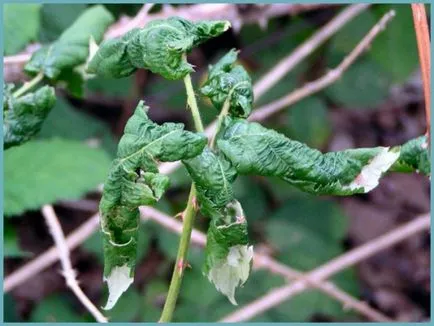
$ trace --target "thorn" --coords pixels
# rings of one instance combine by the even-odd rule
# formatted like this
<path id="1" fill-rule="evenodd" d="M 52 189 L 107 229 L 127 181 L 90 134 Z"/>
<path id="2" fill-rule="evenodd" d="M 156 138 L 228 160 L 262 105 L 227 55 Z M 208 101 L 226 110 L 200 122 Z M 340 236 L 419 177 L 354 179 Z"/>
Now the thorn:
<path id="1" fill-rule="evenodd" d="M 194 209 L 196 212 L 198 209 L 198 205 L 196 196 L 195 195 L 192 199 L 193 210 Z"/>
<path id="2" fill-rule="evenodd" d="M 236 223 L 240 223 L 240 224 L 245 222 L 245 217 L 241 215 L 242 216 L 236 216 Z"/>
<path id="3" fill-rule="evenodd" d="M 174 216 L 176 219 L 180 219 L 182 222 L 184 219 L 184 211 L 178 213 Z"/>
<path id="4" fill-rule="evenodd" d="M 187 262 L 184 266 L 184 268 L 187 268 L 192 269 L 192 266 Z"/>

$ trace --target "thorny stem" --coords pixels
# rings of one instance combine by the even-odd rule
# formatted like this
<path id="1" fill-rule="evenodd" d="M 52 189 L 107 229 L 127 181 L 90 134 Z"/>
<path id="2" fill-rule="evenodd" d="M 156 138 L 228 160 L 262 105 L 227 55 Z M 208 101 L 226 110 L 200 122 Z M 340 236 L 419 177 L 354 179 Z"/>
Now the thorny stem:
<path id="1" fill-rule="evenodd" d="M 31 89 L 35 86 L 42 80 L 44 76 L 43 72 L 39 72 L 34 78 L 28 82 L 25 82 L 22 87 L 21 87 L 16 91 L 13 93 L 13 97 L 18 97 L 22 95 Z"/>
<path id="2" fill-rule="evenodd" d="M 187 265 L 187 256 L 196 210 L 195 199 L 196 201 L 196 190 L 194 184 L 192 184 L 186 208 L 182 214 L 183 220 L 183 226 L 176 261 L 173 272 L 166 301 L 159 322 L 171 322 L 179 293 L 184 270 Z M 203 132 L 204 130 L 193 88 L 190 75 L 188 74 L 184 79 L 187 95 L 187 101 L 191 111 L 196 130 L 199 132 Z"/>
<path id="3" fill-rule="evenodd" d="M 423 3 L 414 3 L 411 4 L 413 15 L 413 20 L 416 34 L 419 57 L 420 62 L 423 85 L 425 101 L 425 107 L 427 128 L 428 144 L 430 144 L 430 103 L 431 99 L 430 78 L 431 63 L 430 54 L 430 41 L 429 30 L 425 8 Z"/>
<path id="4" fill-rule="evenodd" d="M 190 242 L 191 234 L 194 222 L 195 213 L 194 200 L 196 196 L 196 190 L 193 183 L 192 184 L 188 200 L 187 206 L 183 214 L 183 227 L 180 239 L 176 262 L 174 268 L 166 301 L 159 322 L 171 322 L 179 293 L 184 270 L 187 264 L 187 254 Z"/>
<path id="5" fill-rule="evenodd" d="M 216 129 L 214 134 L 210 143 L 210 148 L 212 149 L 214 148 L 217 135 L 218 134 L 220 130 L 224 119 L 227 114 L 228 114 L 230 106 L 230 99 L 231 95 L 230 93 L 228 97 L 225 101 L 222 109 L 218 117 Z"/>

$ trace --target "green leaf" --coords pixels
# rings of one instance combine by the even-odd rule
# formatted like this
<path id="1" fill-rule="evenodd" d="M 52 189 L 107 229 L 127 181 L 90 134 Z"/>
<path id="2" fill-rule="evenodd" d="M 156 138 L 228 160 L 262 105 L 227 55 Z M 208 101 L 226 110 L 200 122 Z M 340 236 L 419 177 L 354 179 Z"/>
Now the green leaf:
<path id="1" fill-rule="evenodd" d="M 206 256 L 206 260 L 204 268 L 204 273 L 215 286 L 218 291 L 227 296 L 230 302 L 235 305 L 237 304 L 235 300 L 235 289 L 245 283 L 249 275 L 251 263 L 253 256 L 253 246 L 248 246 L 247 223 L 241 205 L 236 201 L 228 205 L 229 213 L 224 219 L 216 219 L 212 220 L 207 233 Z"/>
<path id="2" fill-rule="evenodd" d="M 232 163 L 240 174 L 249 174 L 278 177 L 304 191 L 316 194 L 346 195 L 367 192 L 376 187 L 381 176 L 399 157 L 399 148 L 380 147 L 349 150 L 338 152 L 332 152 L 324 154 L 301 143 L 287 138 L 283 135 L 273 130 L 268 129 L 256 123 L 240 119 L 233 119 L 227 118 L 225 122 L 226 126 L 217 142 L 219 148 Z"/>
<path id="3" fill-rule="evenodd" d="M 66 296 L 59 295 L 53 295 L 46 298 L 37 304 L 36 308 L 32 312 L 30 318 L 30 322 L 41 322 L 45 323 L 62 322 L 86 322 L 85 318 L 81 316 L 71 308 L 71 303 Z"/>
<path id="4" fill-rule="evenodd" d="M 53 42 L 58 39 L 64 30 L 71 26 L 78 17 L 86 10 L 87 6 L 86 4 L 78 3 L 72 3 L 68 4 L 64 3 L 60 4 L 50 3 L 43 3 L 41 10 L 41 19 L 39 37 L 40 42 L 45 43 L 49 43 Z"/>
<path id="5" fill-rule="evenodd" d="M 237 175 L 236 171 L 228 160 L 224 156 L 213 153 L 212 150 L 207 147 L 201 154 L 191 159 L 183 161 L 196 187 L 199 204 L 202 214 L 209 217 L 218 218 L 223 217 L 223 211 L 229 202 L 234 199 L 234 195 L 232 185 Z"/>
<path id="6" fill-rule="evenodd" d="M 101 143 L 101 147 L 105 149 L 109 154 L 114 156 L 116 152 L 116 144 L 109 126 L 101 121 L 85 113 L 79 111 L 72 107 L 63 97 L 58 97 L 53 110 L 48 115 L 44 123 L 38 136 L 41 138 L 45 138 L 60 137 L 74 140 L 87 141 L 91 139 L 96 140 Z"/>
<path id="7" fill-rule="evenodd" d="M 28 210 L 37 209 L 45 204 L 50 204 L 62 199 L 78 199 L 85 193 L 93 189 L 104 180 L 109 164 L 109 159 L 104 151 L 90 148 L 83 143 L 67 140 L 54 139 L 29 142 L 21 146 L 10 149 L 4 153 L 4 215 L 16 215 Z"/>
<path id="8" fill-rule="evenodd" d="M 401 4 L 387 5 L 374 6 L 373 11 L 378 20 L 388 11 L 392 9 L 396 12 L 395 18 L 390 23 L 385 30 L 376 37 L 371 46 L 369 54 L 384 70 L 388 71 L 393 78 L 394 82 L 399 83 L 403 82 L 418 68 L 418 53 L 412 15 L 410 6 Z"/>
<path id="9" fill-rule="evenodd" d="M 144 303 L 141 310 L 142 316 L 142 321 L 149 322 L 157 322 L 161 316 L 162 306 L 163 303 L 168 290 L 168 284 L 164 281 L 157 278 L 156 280 L 154 279 L 147 284 L 146 284 L 144 292 Z M 180 294 L 184 293 L 184 290 Z"/>
<path id="10" fill-rule="evenodd" d="M 289 135 L 293 138 L 310 146 L 316 148 L 323 146 L 326 142 L 331 133 L 331 129 L 326 103 L 318 97 L 310 97 L 297 103 L 288 110 Z"/>
<path id="11" fill-rule="evenodd" d="M 4 22 L 4 55 L 11 55 L 23 50 L 31 41 L 36 41 L 38 36 L 40 21 L 40 12 L 41 4 L 26 4 L 22 3 L 18 4 L 10 3 L 5 3 L 3 16 Z"/>
<path id="12" fill-rule="evenodd" d="M 104 250 L 105 256 L 104 279 L 108 284 L 109 290 L 109 298 L 105 309 L 111 309 L 121 295 L 133 281 L 134 269 L 136 261 L 137 239 L 139 213 L 138 206 L 143 205 L 151 205 L 157 202 L 169 185 L 168 177 L 158 173 L 157 161 L 169 162 L 191 158 L 201 153 L 208 139 L 203 135 L 183 130 L 183 124 L 167 123 L 160 125 L 153 123 L 146 114 L 148 107 L 141 101 L 138 105 L 133 116 L 128 120 L 122 137 L 119 143 L 117 157 L 112 163 L 104 188 L 103 194 L 100 204 L 101 224 L 104 235 Z"/>
<path id="13" fill-rule="evenodd" d="M 79 66 L 85 64 L 89 54 L 89 44 L 92 37 L 97 43 L 102 40 L 104 32 L 113 21 L 112 15 L 101 5 L 97 5 L 86 10 L 73 24 L 73 25 L 63 32 L 57 41 L 49 45 L 44 46 L 39 50 L 33 54 L 31 60 L 25 65 L 25 71 L 31 75 L 35 75 L 42 71 L 47 78 L 54 80 L 58 80 L 63 72 L 64 75 L 71 75 L 71 70 L 78 69 Z"/>
<path id="14" fill-rule="evenodd" d="M 154 20 L 141 29 L 133 29 L 122 37 L 102 43 L 98 51 L 89 63 L 88 72 L 109 77 L 119 78 L 128 76 L 138 68 L 148 69 L 170 80 L 181 79 L 194 70 L 186 60 L 185 55 L 194 47 L 213 37 L 220 35 L 230 27 L 230 23 L 226 21 L 205 21 L 191 22 L 178 17 L 172 17 L 164 20 Z"/>
<path id="15" fill-rule="evenodd" d="M 28 141 L 32 138 L 39 132 L 46 117 L 54 105 L 56 100 L 54 88 L 47 86 L 42 87 L 36 91 L 17 98 L 12 95 L 12 90 L 14 86 L 12 84 L 4 85 L 3 121 L 4 148 L 7 149 L 11 147 L 19 145 Z"/>
<path id="16" fill-rule="evenodd" d="M 213 104 L 218 110 L 222 110 L 223 107 L 226 101 L 229 101 L 229 112 L 231 116 L 240 117 L 248 117 L 252 109 L 253 99 L 253 91 L 251 78 L 246 71 L 241 65 L 235 65 L 237 58 L 238 52 L 232 49 L 213 66 L 209 66 L 209 75 L 207 80 L 201 89 L 202 94 L 210 98 Z"/>
<path id="17" fill-rule="evenodd" d="M 411 172 L 416 171 L 423 174 L 430 176 L 430 170 L 431 166 L 430 160 L 427 137 L 425 136 L 420 136 L 420 137 L 410 140 L 401 146 L 401 150 L 399 158 L 397 162 L 392 166 L 391 171 L 404 172 Z"/>

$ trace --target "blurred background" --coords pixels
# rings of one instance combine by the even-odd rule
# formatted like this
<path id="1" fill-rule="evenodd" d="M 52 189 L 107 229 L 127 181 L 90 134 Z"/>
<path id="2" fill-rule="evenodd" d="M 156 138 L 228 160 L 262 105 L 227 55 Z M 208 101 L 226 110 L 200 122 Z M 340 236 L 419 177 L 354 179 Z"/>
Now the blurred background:
<path id="1" fill-rule="evenodd" d="M 168 121 L 183 122 L 191 130 L 193 125 L 186 107 L 185 90 L 182 81 L 169 81 L 141 69 L 131 77 L 116 80 L 97 77 L 86 82 L 84 96 L 78 97 L 59 87 L 57 102 L 37 138 L 51 145 L 44 147 L 33 141 L 4 153 L 4 272 L 6 276 L 54 245 L 40 212 L 42 204 L 52 203 L 67 235 L 97 211 L 100 195 L 94 190 L 105 178 L 126 122 L 141 98 L 150 106 L 149 116 L 159 124 Z M 256 108 L 279 98 L 337 66 L 386 11 L 394 9 L 397 16 L 374 41 L 369 51 L 360 57 L 338 81 L 331 86 L 262 121 L 264 125 L 323 151 L 343 150 L 348 148 L 398 145 L 425 132 L 424 99 L 410 5 L 373 5 L 350 22 L 309 56 L 258 100 Z M 280 261 L 302 271 L 308 271 L 349 250 L 429 211 L 430 184 L 428 178 L 414 174 L 390 174 L 382 179 L 380 186 L 368 194 L 344 198 L 316 197 L 304 194 L 276 179 L 257 177 L 239 177 L 235 184 L 236 197 L 243 204 L 249 224 L 251 241 Z M 343 9 L 344 5 L 312 5 L 292 10 L 274 5 L 230 5 L 242 17 L 247 17 L 244 23 L 190 52 L 189 61 L 197 67 L 192 80 L 196 88 L 205 81 L 207 67 L 232 48 L 241 49 L 239 60 L 256 81 Z M 400 321 L 429 321 L 430 301 L 429 234 L 419 234 L 333 277 L 332 281 L 348 292 L 373 306 L 388 316 Z M 141 225 L 135 282 L 111 311 L 104 312 L 112 321 L 149 322 L 158 320 L 165 299 L 178 245 L 178 236 L 149 220 Z M 48 322 L 94 321 L 67 289 L 58 262 L 5 293 L 5 321 Z M 32 50 L 33 44 L 53 42 L 86 8 L 86 4 L 33 4 L 23 9 L 22 5 L 8 5 L 4 11 L 4 55 L 9 56 Z M 203 248 L 192 247 L 189 254 L 190 269 L 186 271 L 175 316 L 178 322 L 215 321 L 237 309 L 202 276 Z M 363 317 L 342 307 L 340 303 L 316 290 L 310 289 L 251 321 L 366 321 Z M 97 232 L 71 253 L 72 264 L 77 271 L 81 287 L 97 307 L 103 306 L 107 296 L 106 286 L 102 282 L 103 260 L 101 235 Z M 171 175 L 171 187 L 156 207 L 172 216 L 184 209 L 191 181 L 184 168 L 180 168 Z M 265 271 L 254 271 L 244 287 L 237 291 L 237 302 L 242 306 L 286 282 L 283 278 Z M 134 16 L 142 6 L 132 4 L 106 5 L 120 23 L 127 16 Z M 207 100 L 197 94 L 204 124 L 210 123 L 218 114 Z M 176 12 L 180 6 L 164 7 L 155 4 L 149 15 L 167 10 Z M 206 231 L 208 220 L 198 216 L 195 227 Z M 18 71 L 5 71 L 5 78 L 23 80 Z M 20 38 L 16 31 L 25 25 L 27 38 Z M 263 12 L 275 12 L 264 19 Z"/>

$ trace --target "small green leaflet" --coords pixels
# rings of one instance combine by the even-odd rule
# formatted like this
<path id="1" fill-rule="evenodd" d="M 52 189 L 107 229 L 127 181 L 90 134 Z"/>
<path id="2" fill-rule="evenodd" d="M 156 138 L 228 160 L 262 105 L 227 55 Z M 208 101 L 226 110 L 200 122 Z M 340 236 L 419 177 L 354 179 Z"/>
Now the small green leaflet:
<path id="1" fill-rule="evenodd" d="M 89 49 L 91 40 L 99 43 L 102 39 L 105 31 L 114 20 L 113 16 L 101 4 L 88 9 L 66 30 L 61 35 L 58 40 L 51 44 L 44 46 L 32 55 L 32 57 L 25 67 L 25 71 L 31 75 L 35 75 L 42 71 L 47 78 L 54 80 L 64 80 L 73 87 L 77 85 L 80 75 L 84 75 L 82 71 L 82 67 L 86 62 L 89 56 Z"/>
<path id="2" fill-rule="evenodd" d="M 210 98 L 213 104 L 218 110 L 222 110 L 225 102 L 229 100 L 229 113 L 234 117 L 247 117 L 250 113 L 252 109 L 253 99 L 253 92 L 251 78 L 241 65 L 234 65 L 237 59 L 238 51 L 232 49 L 213 66 L 209 66 L 209 75 L 207 80 L 201 89 L 202 94 Z"/>
<path id="3" fill-rule="evenodd" d="M 249 275 L 253 256 L 253 246 L 248 246 L 247 223 L 242 208 L 238 201 L 235 200 L 226 206 L 226 216 L 221 219 L 216 219 L 212 220 L 207 233 L 206 255 L 206 259 L 204 271 L 210 282 L 214 283 L 217 290 L 226 295 L 232 304 L 236 305 L 235 294 L 235 288 L 244 284 Z"/>
<path id="4" fill-rule="evenodd" d="M 178 17 L 172 17 L 164 20 L 154 20 L 141 29 L 134 29 L 127 33 L 123 37 L 103 42 L 88 66 L 88 72 L 104 76 L 118 78 L 125 77 L 131 74 L 138 68 L 148 69 L 170 80 L 176 80 L 184 77 L 193 70 L 193 66 L 186 61 L 185 55 L 194 47 L 213 37 L 220 35 L 230 27 L 230 23 L 226 21 L 205 21 L 191 22 Z"/>
<path id="5" fill-rule="evenodd" d="M 411 158 L 400 155 L 400 147 L 383 147 L 354 149 L 323 154 L 319 151 L 299 142 L 289 139 L 276 131 L 267 129 L 259 124 L 240 119 L 226 118 L 225 123 L 225 128 L 217 142 L 218 147 L 231 162 L 239 173 L 248 174 L 279 177 L 302 190 L 316 195 L 347 195 L 368 192 L 376 187 L 383 173 L 399 162 L 404 163 L 408 166 L 418 165 L 423 167 L 423 173 L 427 168 L 427 163 L 414 162 L 413 152 L 414 144 L 406 145 L 404 153 L 412 152 Z M 428 157 L 419 155 L 419 157 Z"/>
<path id="6" fill-rule="evenodd" d="M 199 205 L 202 213 L 206 216 L 214 218 L 221 218 L 224 208 L 234 199 L 234 195 L 232 185 L 237 175 L 236 171 L 230 162 L 223 156 L 219 154 L 215 154 L 208 146 L 201 154 L 191 159 L 182 161 L 196 186 Z"/>
<path id="7" fill-rule="evenodd" d="M 142 205 L 150 205 L 156 203 L 161 197 L 169 185 L 169 178 L 158 173 L 158 161 L 171 162 L 191 158 L 201 153 L 207 142 L 207 138 L 203 135 L 185 131 L 183 124 L 167 123 L 160 125 L 153 123 L 146 114 L 148 107 L 141 101 L 138 105 L 132 117 L 128 120 L 122 137 L 119 143 L 117 157 L 112 163 L 104 188 L 103 195 L 100 203 L 101 223 L 104 239 L 104 253 L 105 257 L 104 280 L 108 283 L 109 291 L 109 297 L 105 309 L 111 309 L 122 294 L 133 281 L 134 269 L 136 261 L 137 241 L 139 212 L 138 207 Z"/>
<path id="8" fill-rule="evenodd" d="M 4 84 L 3 123 L 4 149 L 19 145 L 30 140 L 39 132 L 46 117 L 54 105 L 56 100 L 55 95 L 54 88 L 47 86 L 42 87 L 35 92 L 16 98 L 11 94 L 15 85 L 9 84 Z"/>

